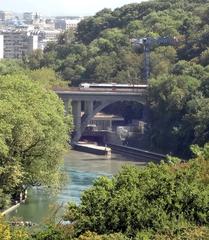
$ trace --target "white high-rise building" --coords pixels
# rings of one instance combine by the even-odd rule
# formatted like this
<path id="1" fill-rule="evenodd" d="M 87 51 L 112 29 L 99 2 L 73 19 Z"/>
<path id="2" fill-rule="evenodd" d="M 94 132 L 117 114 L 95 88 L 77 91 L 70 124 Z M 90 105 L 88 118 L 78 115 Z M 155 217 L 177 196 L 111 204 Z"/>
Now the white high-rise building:
<path id="1" fill-rule="evenodd" d="M 10 30 L 12 31 L 6 30 L 8 31 L 3 31 L 1 34 L 2 37 L 3 35 L 3 58 L 11 59 L 18 58 L 22 58 L 22 57 L 27 55 L 34 51 L 34 50 L 38 48 L 38 36 L 34 35 L 32 35 L 28 32 L 27 31 L 15 30 Z"/>
<path id="2" fill-rule="evenodd" d="M 14 16 L 15 15 L 11 12 L 7 11 L 0 11 L 0 20 L 4 22 L 13 18 Z"/>
<path id="3" fill-rule="evenodd" d="M 3 35 L 0 35 L 0 59 L 3 59 L 4 57 L 4 39 Z"/>

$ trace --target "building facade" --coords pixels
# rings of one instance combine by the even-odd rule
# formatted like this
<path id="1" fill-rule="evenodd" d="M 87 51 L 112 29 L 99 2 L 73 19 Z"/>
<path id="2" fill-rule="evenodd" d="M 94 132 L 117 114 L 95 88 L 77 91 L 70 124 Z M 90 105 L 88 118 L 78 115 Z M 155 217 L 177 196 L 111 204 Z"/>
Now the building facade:
<path id="1" fill-rule="evenodd" d="M 13 18 L 14 16 L 15 15 L 11 12 L 7 11 L 0 11 L 0 21 L 3 21 L 4 22 Z"/>
<path id="2" fill-rule="evenodd" d="M 47 43 L 52 42 L 53 42 L 57 41 L 58 35 L 62 32 L 59 30 L 42 30 L 37 33 L 38 37 L 38 48 L 44 50 L 45 46 L 46 48 Z"/>
<path id="3" fill-rule="evenodd" d="M 78 24 L 82 19 L 83 18 L 73 19 L 59 19 L 59 18 L 55 20 L 55 29 L 66 30 L 76 30 Z"/>
<path id="4" fill-rule="evenodd" d="M 29 54 L 38 48 L 38 36 L 34 35 L 32 35 L 28 32 L 27 31 L 15 30 L 8 31 L 10 30 L 6 31 L 4 31 L 0 33 L 1 37 L 0 36 L 0 40 L 3 39 L 3 58 L 12 59 L 16 59 L 21 58 Z"/>
<path id="5" fill-rule="evenodd" d="M 41 17 L 42 16 L 38 13 L 32 12 L 24 12 L 23 15 L 23 19 L 26 24 L 33 24 L 35 22 L 40 21 Z"/>
<path id="6" fill-rule="evenodd" d="M 3 59 L 4 57 L 4 40 L 3 35 L 0 35 L 0 59 Z"/>

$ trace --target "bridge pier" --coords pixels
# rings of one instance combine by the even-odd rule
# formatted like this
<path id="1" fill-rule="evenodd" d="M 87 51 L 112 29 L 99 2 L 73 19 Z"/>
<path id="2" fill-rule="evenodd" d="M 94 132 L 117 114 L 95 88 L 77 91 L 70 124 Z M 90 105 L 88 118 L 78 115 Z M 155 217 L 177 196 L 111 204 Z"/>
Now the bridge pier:
<path id="1" fill-rule="evenodd" d="M 84 104 L 84 113 L 88 114 L 92 114 L 93 112 L 94 105 L 93 101 L 85 101 Z"/>
<path id="2" fill-rule="evenodd" d="M 81 135 L 81 101 L 75 100 L 77 101 L 72 101 L 72 110 L 74 125 L 74 132 L 75 134 L 73 138 L 73 142 L 77 142 L 79 139 Z"/>
<path id="3" fill-rule="evenodd" d="M 85 129 L 91 120 L 95 115 L 95 114 L 99 112 L 107 106 L 115 102 L 132 101 L 138 102 L 144 104 L 146 103 L 147 95 L 147 90 L 143 89 L 136 92 L 134 91 L 106 91 L 102 92 L 94 91 L 88 91 L 84 89 L 82 92 L 80 89 L 75 90 L 71 89 L 67 90 L 56 90 L 56 92 L 63 101 L 66 107 L 68 106 L 67 102 L 71 101 L 72 105 L 72 111 L 74 122 L 74 135 L 72 138 L 72 143 L 77 143 L 81 137 Z M 84 102 L 84 113 L 81 117 L 81 102 Z"/>
<path id="4" fill-rule="evenodd" d="M 149 120 L 149 119 L 150 115 L 149 117 L 150 112 L 149 105 L 147 103 L 147 101 L 143 107 L 142 119 L 146 124 Z"/>

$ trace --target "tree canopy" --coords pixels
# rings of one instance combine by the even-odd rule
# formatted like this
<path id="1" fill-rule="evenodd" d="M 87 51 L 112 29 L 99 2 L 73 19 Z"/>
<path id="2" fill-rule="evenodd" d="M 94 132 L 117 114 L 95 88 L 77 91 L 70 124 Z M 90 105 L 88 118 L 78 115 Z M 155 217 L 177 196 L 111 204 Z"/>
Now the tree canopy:
<path id="1" fill-rule="evenodd" d="M 202 145 L 209 140 L 208 132 L 207 105 L 209 94 L 209 45 L 208 41 L 209 33 L 209 20 L 208 16 L 209 8 L 209 2 L 205 0 L 194 1 L 188 0 L 175 1 L 153 0 L 140 3 L 129 4 L 115 10 L 103 9 L 93 16 L 85 18 L 80 22 L 74 37 L 72 33 L 64 32 L 56 43 L 50 43 L 41 55 L 37 52 L 30 56 L 28 66 L 33 68 L 51 67 L 73 86 L 77 86 L 82 82 L 107 82 L 130 83 L 144 83 L 144 59 L 143 46 L 136 48 L 131 43 L 131 38 L 150 38 L 166 37 L 175 38 L 176 44 L 172 46 L 154 46 L 150 48 L 150 89 L 149 93 L 150 103 L 150 126 L 148 146 L 153 150 L 159 149 L 188 157 L 189 151 L 189 145 L 194 143 Z M 132 111 L 129 115 L 133 116 L 136 111 Z"/>
<path id="2" fill-rule="evenodd" d="M 192 240 L 198 239 L 207 240 L 209 235 L 209 144 L 206 144 L 202 149 L 196 145 L 192 145 L 193 158 L 186 162 L 174 157 L 169 156 L 159 164 L 151 163 L 143 168 L 129 165 L 124 166 L 121 171 L 111 178 L 106 177 L 101 177 L 95 180 L 92 187 L 86 190 L 82 195 L 80 204 L 69 203 L 66 209 L 64 220 L 69 221 L 64 224 L 52 223 L 41 228 L 40 231 L 33 233 L 25 233 L 29 237 L 25 239 L 44 240 L 54 239 L 61 240 L 144 240 L 177 240 L 179 239 Z M 17 234 L 18 232 L 13 231 L 6 225 L 0 224 L 0 237 L 3 229 L 7 229 L 7 234 Z M 25 234 L 22 231 L 18 234 Z"/>
<path id="3" fill-rule="evenodd" d="M 62 33 L 56 43 L 50 43 L 45 49 L 43 54 L 37 51 L 29 57 L 28 62 L 31 68 L 39 68 L 45 66 L 54 68 L 58 72 L 67 80 L 71 80 L 74 85 L 78 85 L 80 81 L 100 81 L 100 77 L 104 81 L 112 81 L 127 82 L 128 77 L 124 70 L 130 72 L 130 79 L 136 78 L 140 83 L 143 78 L 142 70 L 143 68 L 143 49 L 136 52 L 130 41 L 132 38 L 159 37 L 169 37 L 177 39 L 178 44 L 171 49 L 171 46 L 166 46 L 161 54 L 159 59 L 159 52 L 156 46 L 152 49 L 151 60 L 151 76 L 159 76 L 163 73 L 168 73 L 174 63 L 183 60 L 191 61 L 202 64 L 204 66 L 208 65 L 207 54 L 209 45 L 207 41 L 208 33 L 208 19 L 207 14 L 209 10 L 209 5 L 207 0 L 191 2 L 190 0 L 174 1 L 153 0 L 136 4 L 129 4 L 114 10 L 108 9 L 104 9 L 100 11 L 93 16 L 86 18 L 79 23 L 74 37 L 72 32 Z M 110 66 L 105 73 L 98 65 L 103 64 L 104 57 L 107 63 L 114 63 L 111 69 Z M 127 63 L 127 55 L 130 59 Z M 138 67 L 131 67 L 136 64 Z M 107 71 L 109 75 L 106 77 Z"/>
<path id="4" fill-rule="evenodd" d="M 64 116 L 64 109 L 63 104 L 56 94 L 44 88 L 39 84 L 32 81 L 26 75 L 14 75 L 0 76 L 0 165 L 0 194 L 14 194 L 24 188 L 35 185 L 43 185 L 48 186 L 58 184 L 61 176 L 59 171 L 63 152 L 66 146 L 72 126 L 72 122 L 70 116 Z M 6 198 L 0 196 L 0 207 L 4 207 Z"/>
<path id="5" fill-rule="evenodd" d="M 132 239 L 185 239 L 181 238 L 187 231 L 189 240 L 189 233 L 192 240 L 195 234 L 191 229 L 196 227 L 197 239 L 207 239 L 208 230 L 202 230 L 209 226 L 209 179 L 207 174 L 209 170 L 208 157 L 208 144 L 202 149 L 193 145 L 193 151 L 196 155 L 195 158 L 187 162 L 182 162 L 178 159 L 169 157 L 167 160 L 158 165 L 150 163 L 146 168 L 139 168 L 131 166 L 125 166 L 122 171 L 112 178 L 102 177 L 96 180 L 91 188 L 85 191 L 81 198 L 81 203 L 78 207 L 74 204 L 70 203 L 65 218 L 73 223 L 75 234 L 79 235 L 87 231 L 91 231 L 100 234 L 122 233 Z"/>

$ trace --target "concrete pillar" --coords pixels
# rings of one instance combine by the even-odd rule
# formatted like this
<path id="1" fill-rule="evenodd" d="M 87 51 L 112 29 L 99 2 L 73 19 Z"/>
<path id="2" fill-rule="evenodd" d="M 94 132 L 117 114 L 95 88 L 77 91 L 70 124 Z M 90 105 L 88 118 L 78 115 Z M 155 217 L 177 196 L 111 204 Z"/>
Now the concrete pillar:
<path id="1" fill-rule="evenodd" d="M 93 112 L 93 101 L 85 101 L 84 106 L 84 110 L 86 114 L 91 115 Z"/>
<path id="2" fill-rule="evenodd" d="M 65 113 L 67 113 L 68 115 L 69 111 L 69 110 L 72 106 L 72 102 L 69 100 L 65 100 L 67 99 L 63 100 L 64 105 L 64 109 Z"/>
<path id="3" fill-rule="evenodd" d="M 142 122 L 143 120 L 146 124 L 149 120 L 149 108 L 148 104 L 145 104 L 143 107 L 143 109 Z"/>
<path id="4" fill-rule="evenodd" d="M 72 101 L 72 111 L 74 122 L 74 135 L 73 140 L 74 142 L 78 142 L 81 136 L 81 101 Z"/>
<path id="5" fill-rule="evenodd" d="M 110 131 L 112 131 L 112 120 L 110 120 Z"/>

